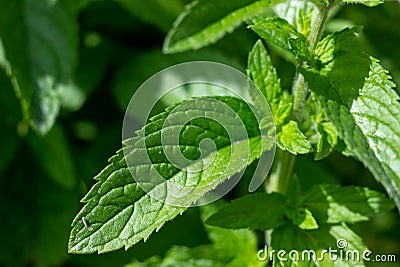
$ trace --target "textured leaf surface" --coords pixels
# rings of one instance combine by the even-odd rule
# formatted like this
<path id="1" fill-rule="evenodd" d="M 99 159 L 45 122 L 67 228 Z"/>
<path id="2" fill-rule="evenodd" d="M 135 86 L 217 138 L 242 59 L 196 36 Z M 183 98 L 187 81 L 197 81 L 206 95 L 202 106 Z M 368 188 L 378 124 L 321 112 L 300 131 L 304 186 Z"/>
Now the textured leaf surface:
<path id="1" fill-rule="evenodd" d="M 216 1 L 210 0 L 198 0 L 191 3 L 175 22 L 173 28 L 168 34 L 164 44 L 164 52 L 169 53 L 179 52 L 191 49 L 198 49 L 207 45 L 215 42 L 227 33 L 231 32 L 244 21 L 259 14 L 263 14 L 273 6 L 282 1 L 278 0 L 239 0 L 235 1 L 225 0 Z"/>
<path id="2" fill-rule="evenodd" d="M 5 58 L 4 66 L 8 74 L 13 80 L 14 89 L 20 101 L 25 119 L 30 120 L 33 127 L 41 133 L 45 133 L 52 127 L 60 107 L 60 100 L 57 87 L 61 83 L 69 83 L 75 62 L 76 30 L 76 22 L 72 11 L 65 1 L 58 1 L 54 3 L 50 1 L 22 0 L 11 1 L 1 0 L 0 5 L 2 12 L 0 19 L 0 35 L 4 46 Z"/>
<path id="3" fill-rule="evenodd" d="M 206 222 L 208 224 L 222 227 L 235 229 L 246 228 L 262 230 L 272 229 L 284 223 L 284 216 L 286 204 L 286 200 L 282 195 L 274 193 L 268 194 L 254 193 L 232 201 L 232 203 L 222 207 L 218 212 L 210 217 Z"/>
<path id="4" fill-rule="evenodd" d="M 341 187 L 337 185 L 318 185 L 308 191 L 305 196 L 304 205 L 307 206 L 320 223 L 334 223 L 347 222 L 351 223 L 368 220 L 371 216 L 388 211 L 394 207 L 390 200 L 386 198 L 384 194 L 366 188 L 347 186 L 349 187 Z"/>
<path id="5" fill-rule="evenodd" d="M 245 168 L 248 164 L 261 155 L 262 151 L 262 142 L 257 121 L 248 106 L 243 102 L 231 97 L 212 98 L 224 103 L 234 111 L 235 118 L 239 115 L 241 121 L 245 122 L 246 134 L 230 139 L 226 131 L 218 124 L 203 117 L 191 121 L 180 135 L 180 144 L 165 145 L 161 140 L 161 133 L 167 133 L 171 129 L 180 125 L 174 124 L 164 130 L 163 125 L 168 115 L 174 107 L 169 108 L 166 112 L 156 116 L 134 137 L 125 142 L 126 147 L 117 152 L 115 156 L 110 159 L 110 164 L 95 178 L 99 181 L 92 188 L 82 201 L 86 204 L 74 220 L 69 246 L 69 251 L 75 253 L 88 253 L 97 252 L 102 253 L 123 247 L 127 248 L 141 240 L 147 239 L 152 232 L 158 229 L 167 221 L 185 211 L 187 207 L 216 186 L 237 172 Z M 182 102 L 179 107 L 184 108 L 178 113 L 174 113 L 177 118 L 184 118 L 192 113 L 198 114 L 211 113 L 222 115 L 217 107 L 210 103 L 211 98 L 200 98 Z M 184 166 L 184 171 L 171 164 L 166 157 L 167 152 L 173 152 L 178 150 L 187 158 L 195 161 Z M 200 141 L 205 138 L 213 140 L 217 151 L 199 151 Z M 181 196 L 177 191 L 170 192 L 169 188 L 170 182 L 192 191 L 188 194 Z M 133 179 L 132 174 L 136 180 L 145 181 L 152 195 L 157 195 L 156 199 L 145 193 Z M 169 198 L 178 198 L 181 206 L 173 206 L 158 200 L 165 200 Z M 209 164 L 203 171 L 191 174 L 189 169 L 204 165 Z M 161 175 L 167 182 L 160 182 L 157 175 Z M 148 157 L 151 163 L 144 161 Z M 124 151 L 127 155 L 125 162 Z M 128 169 L 126 162 L 130 164 Z"/>
<path id="6" fill-rule="evenodd" d="M 248 70 L 247 72 L 250 79 L 252 79 L 256 86 L 260 89 L 271 108 L 275 119 L 278 115 L 277 112 L 281 100 L 282 92 L 280 81 L 277 74 L 276 70 L 272 64 L 271 60 L 266 49 L 259 39 L 254 46 L 249 55 L 248 62 Z M 257 99 L 253 100 L 257 102 Z"/>
<path id="7" fill-rule="evenodd" d="M 395 200 L 396 204 L 400 209 L 400 147 L 395 144 L 400 144 L 400 108 L 399 97 L 394 89 L 394 84 L 390 81 L 390 77 L 387 73 L 379 64 L 377 60 L 361 54 L 347 53 L 342 52 L 335 60 L 331 69 L 326 70 L 327 76 L 318 73 L 309 71 L 304 73 L 311 90 L 322 96 L 321 100 L 327 117 L 331 120 L 337 130 L 340 137 L 345 143 L 348 150 L 368 167 L 378 181 L 382 183 L 391 198 Z"/>
<path id="8" fill-rule="evenodd" d="M 322 40 L 318 43 L 315 49 L 315 54 L 317 55 L 317 59 L 324 65 L 332 63 L 336 55 L 342 50 L 350 43 L 356 38 L 362 29 L 361 27 L 353 27 L 351 28 L 346 28 L 340 31 L 334 33 L 327 36 Z"/>

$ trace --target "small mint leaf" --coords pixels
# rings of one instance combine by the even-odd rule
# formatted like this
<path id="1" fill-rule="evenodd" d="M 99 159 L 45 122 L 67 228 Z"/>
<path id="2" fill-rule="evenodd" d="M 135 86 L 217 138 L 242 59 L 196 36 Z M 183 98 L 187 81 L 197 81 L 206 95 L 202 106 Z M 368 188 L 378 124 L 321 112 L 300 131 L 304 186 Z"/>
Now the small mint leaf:
<path id="1" fill-rule="evenodd" d="M 295 121 L 291 121 L 287 124 L 283 125 L 277 133 L 276 138 L 277 144 L 282 150 L 286 150 L 293 154 L 305 154 L 311 152 L 312 148 L 310 143 L 298 127 L 297 123 Z"/>
<path id="2" fill-rule="evenodd" d="M 304 209 L 304 215 L 305 215 L 303 220 L 299 225 L 300 228 L 305 230 L 309 230 L 318 229 L 319 226 L 309 209 Z"/>
<path id="3" fill-rule="evenodd" d="M 360 237 L 345 224 L 339 225 L 321 225 L 318 229 L 305 231 L 297 226 L 288 222 L 274 230 L 271 237 L 271 244 L 272 248 L 276 253 L 273 254 L 273 266 L 341 266 L 345 267 L 360 266 L 364 266 L 363 259 L 353 258 L 349 257 L 348 261 L 339 261 L 329 256 L 326 250 L 328 248 L 335 250 L 343 249 L 343 255 L 350 255 L 356 250 L 361 256 L 367 248 Z M 284 250 L 286 254 L 278 256 L 278 250 Z M 302 254 L 306 258 L 306 262 L 301 260 Z M 299 255 L 299 259 L 293 258 L 297 255 Z M 298 253 L 293 253 L 293 251 Z"/>
<path id="4" fill-rule="evenodd" d="M 349 186 L 345 187 L 341 187 L 337 185 L 330 185 L 325 184 L 321 185 L 318 185 L 310 189 L 305 195 L 304 205 L 310 210 L 319 223 L 334 223 L 347 222 L 352 223 L 360 221 L 365 221 L 377 214 L 385 212 L 393 208 L 392 202 L 386 198 L 384 194 L 365 188 Z"/>
<path id="5" fill-rule="evenodd" d="M 317 146 L 317 150 L 315 156 L 315 160 L 320 160 L 328 156 L 335 146 L 337 145 L 338 141 L 338 134 L 336 129 L 332 124 L 331 122 L 322 122 L 317 124 L 317 131 L 320 135 Z"/>
<path id="6" fill-rule="evenodd" d="M 233 200 L 232 203 L 225 205 L 214 214 L 207 219 L 206 224 L 235 229 L 246 228 L 263 230 L 272 229 L 284 223 L 284 216 L 286 204 L 286 199 L 281 195 L 276 193 L 268 194 L 254 193 L 256 194 L 250 194 L 238 199 Z"/>
<path id="7" fill-rule="evenodd" d="M 306 230 L 311 230 L 318 229 L 318 224 L 314 217 L 309 209 L 300 206 L 298 207 L 288 207 L 285 212 L 285 213 L 291 220 L 291 221 L 301 229 Z"/>
<path id="8" fill-rule="evenodd" d="M 369 7 L 374 7 L 384 3 L 384 0 L 345 0 L 342 2 L 352 4 L 362 4 Z"/>
<path id="9" fill-rule="evenodd" d="M 297 29 L 286 20 L 282 18 L 278 17 L 270 17 L 263 20 L 249 26 L 249 28 L 254 29 L 270 29 L 276 31 L 283 31 L 289 34 L 291 34 L 295 36 L 304 41 L 306 41 L 306 37 L 300 33 L 299 33 Z"/>
<path id="10" fill-rule="evenodd" d="M 200 1 L 196 0 L 189 4 L 174 23 L 173 27 L 168 34 L 165 40 L 163 49 L 165 53 L 174 53 L 192 49 L 198 49 L 207 45 L 214 43 L 221 38 L 227 33 L 231 32 L 244 21 L 258 15 L 265 13 L 282 0 L 238 0 L 234 1 L 228 0 L 219 0 L 221 1 L 207 0 Z"/>
<path id="11" fill-rule="evenodd" d="M 254 46 L 249 55 L 248 62 L 248 76 L 262 92 L 264 96 L 271 108 L 275 119 L 276 113 L 282 93 L 280 82 L 276 70 L 272 64 L 271 60 L 266 49 L 263 44 L 261 40 L 258 40 Z"/>
<path id="12" fill-rule="evenodd" d="M 306 62 L 310 64 L 311 65 L 313 65 L 314 59 L 310 51 L 309 52 L 309 48 L 305 41 L 298 38 L 290 38 L 289 41 L 291 47 L 295 56 L 298 60 Z"/>
<path id="13" fill-rule="evenodd" d="M 338 52 L 341 51 L 358 36 L 362 29 L 359 25 L 358 27 L 346 28 L 340 31 L 334 33 L 327 36 L 318 43 L 315 50 L 316 59 L 320 61 L 324 65 L 331 63 L 335 57 Z"/>

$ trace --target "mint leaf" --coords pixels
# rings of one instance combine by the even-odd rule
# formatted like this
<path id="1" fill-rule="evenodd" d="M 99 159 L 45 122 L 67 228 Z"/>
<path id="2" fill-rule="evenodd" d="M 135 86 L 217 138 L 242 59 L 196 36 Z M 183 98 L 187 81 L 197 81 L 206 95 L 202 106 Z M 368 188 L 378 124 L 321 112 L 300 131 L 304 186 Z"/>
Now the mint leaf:
<path id="1" fill-rule="evenodd" d="M 297 206 L 290 206 L 286 209 L 285 213 L 291 220 L 295 225 L 299 226 L 300 229 L 309 230 L 318 229 L 318 226 L 319 227 L 317 222 L 313 216 L 310 210 L 301 206 L 295 205 Z M 302 203 L 302 199 L 301 202 L 299 203 Z"/>
<path id="2" fill-rule="evenodd" d="M 313 56 L 309 50 L 309 48 L 306 42 L 305 41 L 298 38 L 297 39 L 293 38 L 290 38 L 289 41 L 291 47 L 296 58 L 297 59 L 301 62 L 301 61 L 306 62 L 312 65 L 314 64 L 314 60 Z"/>
<path id="3" fill-rule="evenodd" d="M 248 66 L 247 73 L 249 78 L 252 79 L 255 84 L 261 91 L 270 106 L 274 119 L 275 124 L 278 128 L 289 121 L 291 115 L 292 101 L 291 96 L 286 92 L 282 91 L 279 78 L 266 49 L 261 40 L 258 40 L 249 54 L 248 61 Z M 255 104 L 260 103 L 261 99 L 258 99 L 258 95 L 250 95 Z M 262 103 L 258 105 L 262 107 Z M 255 92 L 253 90 L 249 93 Z"/>
<path id="4" fill-rule="evenodd" d="M 246 228 L 263 230 L 272 229 L 284 223 L 284 215 L 286 204 L 286 199 L 281 195 L 276 193 L 268 194 L 254 193 L 232 201 L 232 203 L 222 207 L 218 212 L 209 217 L 206 223 L 212 225 L 234 229 Z"/>
<path id="5" fill-rule="evenodd" d="M 287 30 L 275 27 L 265 27 L 268 25 L 261 25 L 264 21 L 270 19 L 269 17 L 265 16 L 259 16 L 261 17 L 256 17 L 248 20 L 249 28 L 255 32 L 259 36 L 264 40 L 268 42 L 268 44 L 273 46 L 287 61 L 291 62 L 295 62 L 293 53 L 291 49 L 288 41 L 291 37 L 291 34 Z"/>
<path id="6" fill-rule="evenodd" d="M 284 19 L 279 17 L 268 17 L 266 18 L 261 20 L 249 26 L 249 28 L 254 29 L 270 29 L 276 31 L 283 31 L 289 34 L 291 34 L 303 40 L 303 41 L 307 41 L 305 36 L 298 32 L 297 28 Z"/>
<path id="7" fill-rule="evenodd" d="M 317 44 L 315 50 L 315 54 L 317 55 L 317 59 L 324 65 L 331 63 L 337 54 L 338 52 L 342 50 L 358 36 L 362 29 L 362 27 L 354 27 L 350 28 L 346 28 L 340 31 L 334 33 L 327 36 Z"/>
<path id="8" fill-rule="evenodd" d="M 280 131 L 277 132 L 276 139 L 277 144 L 282 150 L 286 150 L 293 154 L 305 154 L 311 152 L 312 148 L 310 143 L 298 127 L 297 123 L 294 121 L 290 121 L 290 122 L 282 126 Z"/>
<path id="9" fill-rule="evenodd" d="M 360 237 L 355 233 L 345 224 L 339 225 L 322 225 L 319 229 L 313 230 L 305 231 L 290 223 L 286 223 L 273 231 L 271 238 L 271 245 L 274 253 L 269 253 L 273 260 L 273 266 L 344 266 L 348 267 L 355 266 L 363 266 L 363 261 L 362 257 L 363 253 L 367 248 Z M 354 259 L 350 256 L 348 260 L 343 256 L 343 261 L 339 258 L 341 248 L 343 248 L 343 255 L 347 255 L 353 251 L 357 251 L 360 257 Z M 329 254 L 325 252 L 330 248 L 338 252 L 333 254 L 339 256 L 336 260 L 329 258 Z M 283 249 L 285 253 L 278 258 L 278 251 Z M 303 261 L 302 257 L 306 258 Z M 340 246 L 344 244 L 344 247 Z"/>
<path id="10" fill-rule="evenodd" d="M 307 38 L 311 30 L 312 20 L 314 16 L 314 12 L 318 12 L 317 11 L 316 7 L 308 1 L 300 0 L 294 0 L 290 1 L 286 1 L 275 6 L 273 9 L 275 11 L 276 15 L 287 21 L 296 28 L 298 32 Z M 315 1 L 321 1 L 317 0 Z"/>
<path id="11" fill-rule="evenodd" d="M 315 156 L 315 160 L 320 160 L 328 156 L 335 146 L 337 145 L 338 141 L 338 134 L 335 127 L 333 126 L 331 122 L 322 122 L 317 124 L 317 131 L 320 136 L 318 140 L 317 149 Z"/>
<path id="12" fill-rule="evenodd" d="M 200 1 L 196 0 L 187 6 L 185 11 L 181 14 L 175 22 L 173 27 L 168 34 L 165 41 L 163 49 L 165 53 L 171 53 L 180 52 L 191 49 L 198 49 L 215 42 L 229 32 L 231 32 L 245 20 L 268 11 L 271 7 L 282 1 L 280 0 L 239 0 L 235 1 L 225 0 L 218 1 L 208 0 L 204 0 Z"/>
<path id="13" fill-rule="evenodd" d="M 59 111 L 61 102 L 57 87 L 61 84 L 70 82 L 76 57 L 75 52 L 77 28 L 74 13 L 65 1 L 58 1 L 54 3 L 47 1 L 24 0 L 12 1 L 0 0 L 0 7 L 3 14 L 0 18 L 0 36 L 4 47 L 5 57 L 5 62 L 2 63 L 8 74 L 13 80 L 14 89 L 21 102 L 21 106 L 25 120 L 30 121 L 34 129 L 43 134 L 47 133 L 51 128 Z"/>
<path id="14" fill-rule="evenodd" d="M 313 15 L 316 9 L 309 1 L 301 0 L 296 1 L 287 1 L 279 4 L 273 7 L 275 14 L 280 18 L 274 19 L 268 18 L 264 16 L 259 16 L 248 20 L 251 27 L 258 35 L 274 47 L 287 60 L 291 62 L 296 63 L 288 41 L 293 35 L 305 40 L 308 36 L 310 32 Z M 270 21 L 274 27 L 264 27 L 269 25 L 264 24 L 263 27 L 252 27 L 257 24 L 261 26 L 264 21 Z M 273 25 L 275 19 L 277 22 L 277 26 Z"/>
<path id="15" fill-rule="evenodd" d="M 248 62 L 248 68 L 247 72 L 250 79 L 252 79 L 256 86 L 260 89 L 271 108 L 275 119 L 277 116 L 277 111 L 282 94 L 282 90 L 280 85 L 280 81 L 277 74 L 276 70 L 272 64 L 271 60 L 266 49 L 263 44 L 261 40 L 258 40 L 254 46 L 249 55 Z M 255 101 L 258 99 L 254 99 Z"/>
<path id="16" fill-rule="evenodd" d="M 327 70 L 326 76 L 312 71 L 303 71 L 310 88 L 320 97 L 326 117 L 330 119 L 338 132 L 340 138 L 344 140 L 348 151 L 366 165 L 378 181 L 382 183 L 391 198 L 395 201 L 396 205 L 400 208 L 400 147 L 393 145 L 400 143 L 400 109 L 399 96 L 393 89 L 394 85 L 386 71 L 381 67 L 376 59 L 360 54 L 346 52 L 338 55 L 333 64 L 331 70 Z"/>
<path id="17" fill-rule="evenodd" d="M 300 228 L 302 229 L 309 230 L 316 229 L 318 228 L 318 224 L 312 214 L 309 209 L 305 209 L 304 212 L 304 218 L 299 225 Z"/>
<path id="18" fill-rule="evenodd" d="M 297 123 L 293 121 L 288 121 L 290 118 L 292 105 L 291 100 L 282 90 L 280 85 L 280 81 L 266 49 L 261 41 L 257 41 L 249 55 L 248 64 L 248 77 L 253 80 L 256 85 L 262 92 L 271 108 L 277 129 L 276 141 L 278 145 L 282 150 L 286 150 L 294 154 L 303 154 L 312 151 L 311 145 L 305 136 L 299 129 Z M 258 100 L 253 96 L 255 104 Z"/>
<path id="19" fill-rule="evenodd" d="M 82 201 L 86 204 L 74 220 L 68 250 L 73 253 L 88 253 L 97 252 L 102 253 L 123 247 L 128 248 L 141 240 L 146 240 L 153 231 L 161 228 L 164 223 L 185 211 L 187 207 L 211 190 L 260 156 L 264 150 L 270 149 L 261 136 L 257 121 L 248 105 L 242 101 L 231 97 L 205 97 L 182 102 L 179 106 L 179 111 L 169 115 L 175 107 L 171 107 L 165 112 L 152 118 L 149 123 L 132 138 L 124 141 L 126 147 L 118 151 L 116 155 L 110 159 L 110 163 L 95 179 L 99 181 L 91 189 Z M 213 113 L 226 121 L 232 119 L 237 123 L 228 126 L 233 128 L 245 126 L 245 131 L 231 138 L 222 126 L 204 117 L 204 112 Z M 169 137 L 173 128 L 184 126 L 184 130 L 179 134 L 179 144 L 166 144 L 162 142 L 161 133 Z M 179 168 L 168 161 L 166 154 L 172 155 L 180 150 L 188 160 Z M 210 150 L 206 147 L 200 150 L 200 142 L 205 138 L 213 140 L 217 150 Z M 203 116 L 179 126 L 180 121 L 191 114 L 203 114 Z M 217 102 L 227 105 L 233 112 L 225 115 L 226 110 L 218 107 Z M 192 169 L 196 170 L 198 166 L 209 166 L 201 171 L 191 173 Z M 175 123 L 164 129 L 163 126 L 167 119 Z M 147 189 L 147 195 L 134 180 L 142 182 L 141 186 Z M 169 187 L 174 189 L 179 186 L 178 190 L 170 192 Z M 143 161 L 148 157 L 151 162 Z M 177 202 L 180 206 L 170 205 Z M 165 179 L 160 181 L 160 175 Z"/>
<path id="20" fill-rule="evenodd" d="M 334 223 L 347 222 L 352 223 L 360 221 L 365 221 L 377 214 L 385 212 L 393 208 L 392 202 L 386 198 L 384 194 L 365 188 L 348 186 L 346 187 L 341 187 L 337 185 L 331 185 L 324 184 L 315 186 L 308 191 L 305 195 L 304 205 L 310 210 L 319 223 Z"/>
<path id="21" fill-rule="evenodd" d="M 379 5 L 385 2 L 382 0 L 345 0 L 342 2 L 352 4 L 362 4 L 369 7 L 374 7 Z"/>

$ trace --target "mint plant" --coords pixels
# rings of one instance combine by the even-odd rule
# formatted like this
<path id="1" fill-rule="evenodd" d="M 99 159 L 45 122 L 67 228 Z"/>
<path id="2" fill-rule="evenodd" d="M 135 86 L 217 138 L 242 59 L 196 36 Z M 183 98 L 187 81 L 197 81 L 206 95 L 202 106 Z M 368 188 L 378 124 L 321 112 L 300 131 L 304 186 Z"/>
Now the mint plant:
<path id="1" fill-rule="evenodd" d="M 362 27 L 345 28 L 327 35 L 324 30 L 331 13 L 344 4 L 356 3 L 372 7 L 382 4 L 379 0 L 363 1 L 321 0 L 299 1 L 254 0 L 203 0 L 190 3 L 176 21 L 166 37 L 163 49 L 164 53 L 175 53 L 198 49 L 216 42 L 241 24 L 246 23 L 260 38 L 248 54 L 247 75 L 256 85 L 269 105 L 274 119 L 274 141 L 278 147 L 271 173 L 266 178 L 264 187 L 222 206 L 218 203 L 202 206 L 203 220 L 212 244 L 193 248 L 175 247 L 168 251 L 165 258 L 151 258 L 143 263 L 134 262 L 128 266 L 261 266 L 267 263 L 257 259 L 257 240 L 253 230 L 265 232 L 267 245 L 274 250 L 314 250 L 318 256 L 302 264 L 309 266 L 352 266 L 365 264 L 362 259 L 350 261 L 334 261 L 321 252 L 329 247 L 338 248 L 337 240 L 345 240 L 347 244 L 338 249 L 363 253 L 367 248 L 360 237 L 348 226 L 392 209 L 393 203 L 382 193 L 362 187 L 319 184 L 303 192 L 293 168 L 298 154 L 314 154 L 315 160 L 323 160 L 333 151 L 354 157 L 363 163 L 383 186 L 391 199 L 400 209 L 400 107 L 399 96 L 389 75 L 376 58 L 365 53 L 357 42 Z M 145 127 L 137 132 L 135 137 L 124 141 L 125 146 L 110 158 L 108 166 L 94 178 L 98 181 L 82 200 L 84 207 L 74 219 L 69 244 L 69 253 L 103 253 L 123 248 L 127 249 L 159 230 L 166 222 L 181 214 L 193 203 L 238 172 L 242 171 L 272 147 L 262 145 L 263 137 L 260 133 L 266 126 L 258 122 L 249 104 L 232 96 L 210 96 L 183 101 L 169 107 L 162 113 L 149 119 Z M 177 104 L 186 108 L 181 114 L 207 110 L 217 113 L 221 112 L 210 104 L 209 99 L 215 99 L 230 107 L 244 124 L 247 134 L 233 140 L 221 125 L 213 123 L 206 117 L 196 119 L 187 124 L 179 137 L 179 145 L 164 147 L 160 136 L 169 131 L 164 126 Z M 265 45 L 275 50 L 296 68 L 292 90 L 284 90 Z M 188 175 L 189 165 L 179 168 L 170 163 L 166 155 L 168 151 L 179 150 L 194 164 L 212 163 L 196 175 Z M 169 179 L 183 186 L 194 185 L 194 189 L 181 199 L 182 205 L 167 203 Z M 288 255 L 283 259 L 275 254 L 270 259 L 272 266 L 290 266 L 295 263 Z M 142 181 L 147 181 L 160 198 L 152 198 L 132 177 L 133 173 Z M 213 140 L 216 150 L 201 150 L 199 136 Z M 148 156 L 153 164 L 147 166 L 140 160 Z M 157 182 L 153 169 L 166 180 Z"/>

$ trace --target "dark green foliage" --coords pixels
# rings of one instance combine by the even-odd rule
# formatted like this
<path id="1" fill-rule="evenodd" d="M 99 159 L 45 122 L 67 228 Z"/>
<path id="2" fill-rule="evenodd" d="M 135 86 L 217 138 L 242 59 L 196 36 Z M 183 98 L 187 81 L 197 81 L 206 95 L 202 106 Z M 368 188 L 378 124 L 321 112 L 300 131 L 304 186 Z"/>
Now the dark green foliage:
<path id="1" fill-rule="evenodd" d="M 341 252 L 372 250 L 374 254 L 400 254 L 399 214 L 400 206 L 400 100 L 396 83 L 400 82 L 399 24 L 400 6 L 396 1 L 320 0 L 144 0 L 0 0 L 0 212 L 2 216 L 0 226 L 0 266 L 124 266 L 128 267 L 225 266 L 383 266 L 362 260 L 342 262 L 329 259 L 295 262 L 287 255 L 282 259 L 275 253 L 266 261 L 257 258 L 257 252 L 267 244 L 271 250 L 314 250 L 318 257 L 324 249 L 337 248 L 340 240 L 348 242 Z M 195 60 L 205 60 L 223 63 L 240 70 L 252 80 L 261 93 L 250 92 L 251 105 L 231 95 L 215 96 L 213 90 L 197 93 L 198 88 L 187 88 L 185 96 L 173 93 L 156 104 L 148 121 L 142 121 L 141 111 L 132 115 L 137 132 L 121 146 L 121 123 L 130 98 L 144 81 L 157 72 L 172 65 Z M 269 175 L 257 192 L 247 192 L 257 165 L 266 167 L 262 153 L 275 148 L 266 132 L 272 134 L 276 145 L 276 156 Z M 239 171 L 244 177 L 224 199 L 195 209 L 189 207 L 219 185 L 223 185 Z M 210 119 L 200 117 L 185 122 L 186 115 L 210 112 L 225 119 L 232 117 L 243 121 L 244 131 L 232 139 L 224 125 Z M 168 202 L 170 181 L 190 191 L 185 195 L 178 195 L 180 206 Z M 170 128 L 182 127 L 177 143 L 163 148 L 162 135 L 171 136 Z M 267 100 L 274 118 L 274 128 L 268 118 L 257 120 L 253 110 L 261 110 Z M 169 156 L 181 153 L 188 161 L 182 166 L 175 165 Z M 162 90 L 156 86 L 145 94 L 150 99 Z M 216 105 L 216 101 L 230 107 L 232 114 Z M 200 166 L 208 166 L 194 175 L 189 171 Z M 107 252 L 101 255 L 74 255 Z M 81 195 L 84 207 L 79 212 Z"/>

